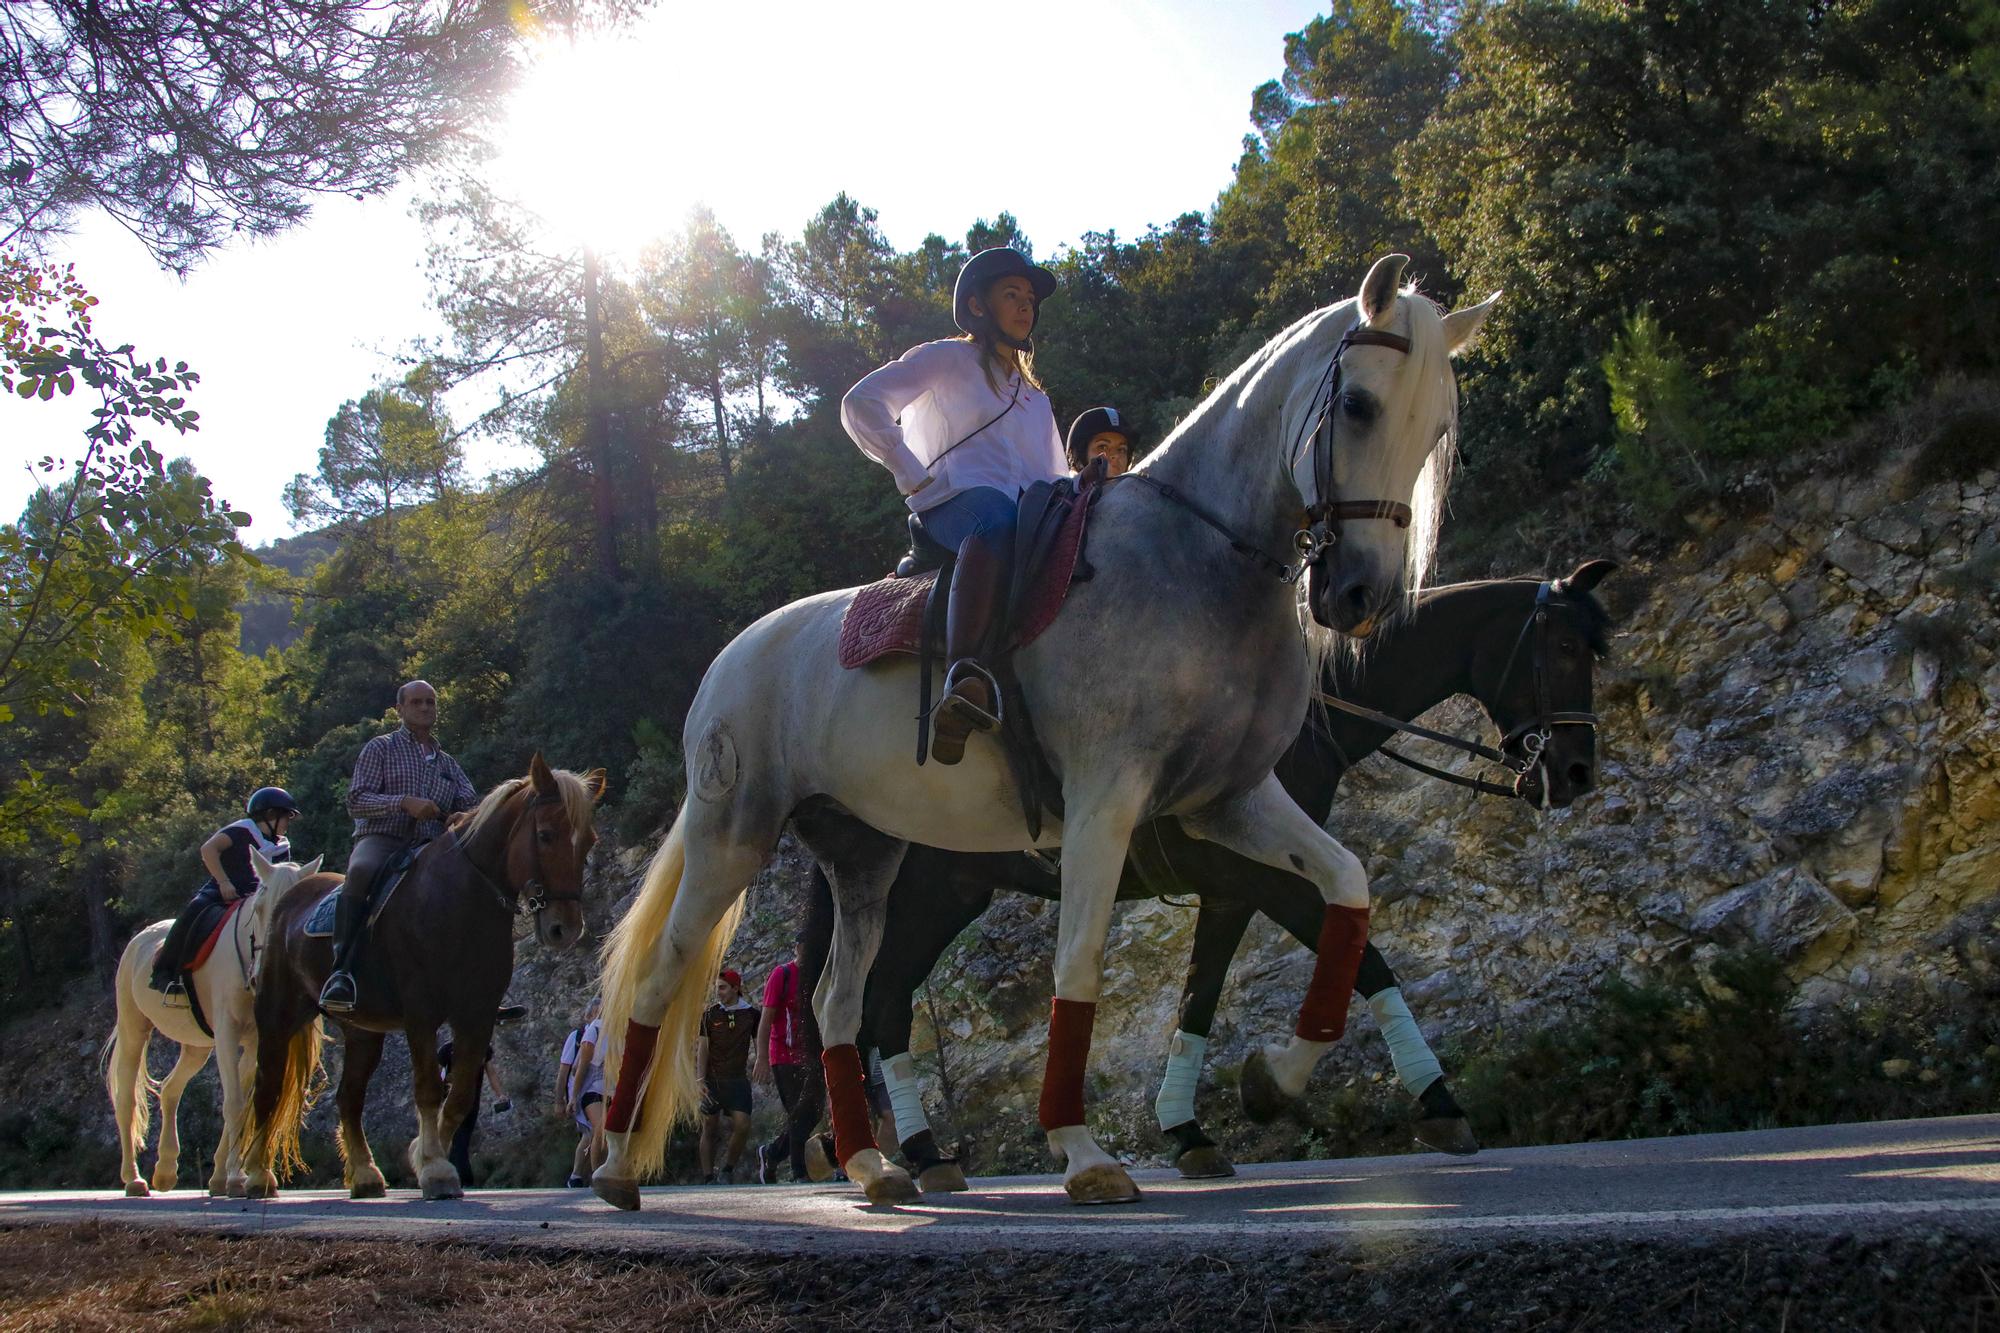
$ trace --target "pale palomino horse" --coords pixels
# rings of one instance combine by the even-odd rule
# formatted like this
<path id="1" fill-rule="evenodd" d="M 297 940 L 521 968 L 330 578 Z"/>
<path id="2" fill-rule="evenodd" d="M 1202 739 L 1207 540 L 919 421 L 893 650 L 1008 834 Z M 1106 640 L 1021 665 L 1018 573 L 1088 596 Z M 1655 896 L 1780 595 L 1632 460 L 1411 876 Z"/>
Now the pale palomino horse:
<path id="1" fill-rule="evenodd" d="M 204 1034 L 187 1004 L 172 1004 L 149 984 L 153 955 L 173 924 L 171 919 L 152 924 L 134 936 L 123 953 L 116 974 L 116 1026 L 107 1044 L 106 1081 L 118 1128 L 124 1193 L 137 1197 L 177 1188 L 179 1160 L 178 1106 L 186 1085 L 215 1054 L 222 1093 L 223 1127 L 208 1185 L 209 1194 L 243 1197 L 248 1182 L 241 1161 L 240 1129 L 254 1067 L 255 1036 L 253 982 L 256 956 L 263 946 L 271 904 L 295 883 L 318 872 L 320 858 L 302 866 L 294 862 L 269 863 L 253 848 L 253 865 L 264 888 L 232 913 L 204 964 L 192 974 L 191 985 L 215 1036 Z M 180 1045 L 180 1055 L 165 1081 L 155 1084 L 146 1070 L 146 1052 L 155 1031 Z M 150 1096 L 160 1100 L 162 1131 L 150 1188 L 136 1167 L 149 1129 Z"/>
<path id="2" fill-rule="evenodd" d="M 865 980 L 881 938 L 886 897 L 909 841 L 974 853 L 1063 847 L 1054 1008 L 1039 1117 L 1076 1203 L 1117 1202 L 1138 1197 L 1128 1174 L 1092 1139 L 1083 1119 L 1084 1070 L 1112 903 L 1135 825 L 1173 816 L 1192 834 L 1310 879 L 1328 906 L 1364 923 L 1369 888 L 1359 861 L 1299 809 L 1271 773 L 1302 720 L 1328 635 L 1303 627 L 1290 551 L 1309 552 L 1311 619 L 1360 637 L 1419 588 L 1432 552 L 1457 410 L 1450 355 L 1470 342 L 1492 302 L 1446 315 L 1399 282 L 1406 259 L 1392 255 L 1372 267 L 1357 298 L 1302 317 L 1238 369 L 1153 453 L 1100 498 L 1088 536 L 1095 577 L 1075 586 L 1054 625 L 1014 658 L 1022 692 L 1061 788 L 1064 816 L 1030 839 L 1001 749 L 990 740 L 972 745 L 959 766 L 914 765 L 909 750 L 914 664 L 841 670 L 836 641 L 854 590 L 822 594 L 773 611 L 728 644 L 707 672 L 685 722 L 688 796 L 638 895 L 605 947 L 604 1013 L 616 1083 L 607 1119 L 609 1154 L 592 1187 L 616 1207 L 639 1207 L 638 1181 L 661 1168 L 668 1131 L 697 1105 L 692 1038 L 749 884 L 788 822 L 829 871 L 837 913 L 831 957 L 815 998 L 841 1165 L 875 1203 L 916 1198 L 915 1183 L 872 1144 L 856 1049 Z M 1307 1009 L 1318 1014 L 1336 993 L 1343 1023 L 1350 981 L 1315 973 Z M 1307 1070 L 1332 1041 L 1295 1037 L 1285 1063 Z"/>

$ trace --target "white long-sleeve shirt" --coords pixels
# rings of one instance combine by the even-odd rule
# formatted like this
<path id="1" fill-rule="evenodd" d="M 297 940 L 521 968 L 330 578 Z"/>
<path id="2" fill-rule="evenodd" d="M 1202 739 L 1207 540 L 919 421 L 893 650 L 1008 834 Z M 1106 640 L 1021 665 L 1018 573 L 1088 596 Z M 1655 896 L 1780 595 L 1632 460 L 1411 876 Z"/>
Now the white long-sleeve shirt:
<path id="1" fill-rule="evenodd" d="M 962 339 L 925 343 L 863 378 L 842 398 L 842 424 L 863 452 L 889 469 L 914 512 L 923 512 L 973 487 L 988 486 L 1013 497 L 1031 483 L 1068 475 L 1069 468 L 1047 395 L 1013 375 L 996 394 L 986 378 L 979 345 Z M 925 476 L 935 473 L 934 482 L 912 495 Z"/>

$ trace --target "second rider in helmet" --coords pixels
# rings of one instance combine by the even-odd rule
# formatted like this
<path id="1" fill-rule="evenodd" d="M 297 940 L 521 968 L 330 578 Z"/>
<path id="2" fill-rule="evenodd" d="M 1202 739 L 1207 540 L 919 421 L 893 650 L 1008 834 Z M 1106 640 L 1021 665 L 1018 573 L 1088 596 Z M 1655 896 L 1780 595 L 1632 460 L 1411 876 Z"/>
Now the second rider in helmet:
<path id="1" fill-rule="evenodd" d="M 966 337 L 923 344 L 859 381 L 842 400 L 842 423 L 862 450 L 889 469 L 930 538 L 956 553 L 946 628 L 947 684 L 935 718 L 932 758 L 946 765 L 960 761 L 968 734 L 997 726 L 997 684 L 981 661 L 992 653 L 1004 614 L 1019 495 L 1031 483 L 1065 476 L 1069 469 L 1050 403 L 1034 374 L 1032 337 L 1041 303 L 1057 287 L 1054 275 L 1005 247 L 981 251 L 961 269 L 954 295 L 954 318 Z"/>
<path id="2" fill-rule="evenodd" d="M 182 992 L 181 976 L 191 944 L 190 928 L 203 909 L 213 903 L 228 903 L 255 893 L 260 886 L 250 855 L 253 848 L 273 863 L 292 859 L 287 832 L 300 807 L 283 788 L 266 787 L 258 789 L 246 802 L 246 817 L 221 828 L 199 847 L 199 859 L 210 875 L 180 914 L 155 955 L 152 986 L 173 996 Z"/>

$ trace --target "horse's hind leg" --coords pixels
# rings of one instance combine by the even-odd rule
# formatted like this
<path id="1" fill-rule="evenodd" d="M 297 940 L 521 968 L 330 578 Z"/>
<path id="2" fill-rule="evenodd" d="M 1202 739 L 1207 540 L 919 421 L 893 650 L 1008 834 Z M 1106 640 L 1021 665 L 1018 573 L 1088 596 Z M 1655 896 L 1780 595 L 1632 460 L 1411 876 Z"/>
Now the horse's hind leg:
<path id="1" fill-rule="evenodd" d="M 962 1191 L 968 1187 L 960 1163 L 940 1150 L 924 1113 L 910 1050 L 914 992 L 927 981 L 949 943 L 990 905 L 994 891 L 990 880 L 969 871 L 956 854 L 912 850 L 898 874 L 881 946 L 867 981 L 864 1028 L 881 1056 L 883 1079 L 891 1102 L 899 1148 L 925 1193 Z"/>
<path id="2" fill-rule="evenodd" d="M 1247 903 L 1232 899 L 1218 899 L 1202 896 L 1177 1029 L 1172 1040 L 1155 1105 L 1160 1130 L 1176 1144 L 1175 1165 L 1185 1179 L 1204 1179 L 1234 1176 L 1233 1163 L 1202 1130 L 1196 1112 L 1195 1099 L 1214 1015 L 1232 960 L 1255 909 Z"/>
<path id="3" fill-rule="evenodd" d="M 363 1113 L 368 1085 L 381 1057 L 385 1040 L 382 1034 L 349 1028 L 344 1035 L 341 1080 L 336 1096 L 339 1118 L 339 1146 L 343 1162 L 343 1182 L 349 1189 L 351 1199 L 381 1198 L 386 1195 L 386 1181 L 374 1159 L 363 1129 Z"/>
<path id="4" fill-rule="evenodd" d="M 860 1030 L 866 983 L 882 938 L 889 894 L 908 844 L 879 833 L 844 815 L 800 813 L 793 822 L 800 837 L 827 868 L 834 896 L 833 947 L 813 1000 L 824 1047 L 823 1060 L 834 1125 L 836 1152 L 850 1178 L 861 1184 L 872 1203 L 911 1202 L 920 1194 L 907 1172 L 885 1159 L 875 1142 L 864 1088 L 865 1074 L 856 1041 Z"/>
<path id="5" fill-rule="evenodd" d="M 118 1128 L 121 1156 L 120 1178 L 127 1196 L 144 1197 L 151 1191 L 138 1170 L 137 1162 L 144 1146 L 149 1091 L 145 1060 L 153 1028 L 127 992 L 132 980 L 121 970 L 116 1022 L 108 1072 L 109 1091 Z"/>
<path id="6" fill-rule="evenodd" d="M 170 1192 L 177 1186 L 179 1150 L 178 1105 L 187 1084 L 208 1061 L 212 1048 L 207 1046 L 183 1045 L 176 1063 L 161 1087 L 160 1102 L 162 1127 L 158 1156 L 153 1174 L 152 1187 L 157 1192 Z"/>
<path id="7" fill-rule="evenodd" d="M 1293 1036 L 1285 1047 L 1268 1046 L 1245 1064 L 1245 1083 L 1268 1077 L 1278 1097 L 1295 1100 L 1302 1092 L 1317 1061 L 1344 1033 L 1350 998 L 1356 983 L 1367 936 L 1369 885 L 1361 863 L 1300 809 L 1272 775 L 1254 789 L 1197 816 L 1182 816 L 1182 825 L 1191 836 L 1212 840 L 1257 862 L 1306 877 L 1319 892 L 1323 906 L 1315 940 L 1316 964 Z"/>

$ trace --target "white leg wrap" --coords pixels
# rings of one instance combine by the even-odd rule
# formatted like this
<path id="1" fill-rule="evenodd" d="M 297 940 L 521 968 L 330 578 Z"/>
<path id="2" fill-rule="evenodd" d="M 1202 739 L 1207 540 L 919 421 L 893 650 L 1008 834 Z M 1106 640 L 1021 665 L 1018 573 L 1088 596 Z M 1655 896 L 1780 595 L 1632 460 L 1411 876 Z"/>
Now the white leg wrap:
<path id="1" fill-rule="evenodd" d="M 1159 1125 L 1164 1130 L 1195 1120 L 1195 1097 L 1209 1039 L 1177 1030 L 1173 1038 L 1155 1105 Z"/>
<path id="2" fill-rule="evenodd" d="M 1386 1043 L 1399 1080 L 1411 1095 L 1419 1095 L 1442 1075 L 1441 1064 L 1425 1040 L 1399 988 L 1393 985 L 1368 998 L 1370 1010 Z"/>
<path id="3" fill-rule="evenodd" d="M 880 1062 L 881 1073 L 895 1118 L 899 1144 L 930 1128 L 921 1104 L 921 1090 L 916 1078 L 912 1056 L 906 1052 Z M 879 1051 L 870 1053 L 879 1058 Z"/>

